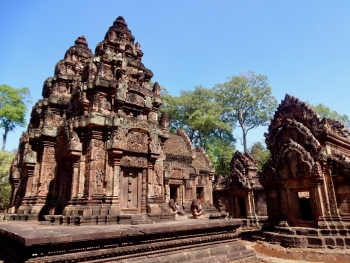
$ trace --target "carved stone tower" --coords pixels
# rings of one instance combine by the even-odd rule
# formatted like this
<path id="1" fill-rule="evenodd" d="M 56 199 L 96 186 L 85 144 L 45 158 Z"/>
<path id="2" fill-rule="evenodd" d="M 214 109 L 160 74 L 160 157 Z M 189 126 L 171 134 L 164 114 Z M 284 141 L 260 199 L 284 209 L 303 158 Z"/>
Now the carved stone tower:
<path id="1" fill-rule="evenodd" d="M 75 41 L 75 45 L 68 49 L 63 59 L 56 64 L 54 77 L 46 79 L 43 89 L 43 99 L 38 101 L 33 108 L 28 129 L 21 137 L 18 154 L 12 166 L 11 179 L 14 188 L 10 212 L 23 215 L 30 219 L 34 219 L 47 215 L 61 215 L 65 217 L 80 216 L 80 221 L 95 217 L 99 221 L 116 215 L 144 214 L 154 206 L 158 207 L 159 212 L 165 213 L 165 189 L 163 180 L 165 152 L 164 143 L 169 137 L 167 116 L 158 119 L 158 110 L 162 103 L 160 96 L 160 86 L 156 82 L 151 89 L 148 84 L 154 74 L 141 63 L 143 53 L 123 18 L 119 16 L 106 33 L 104 40 L 97 45 L 94 56 L 91 52 L 84 37 L 80 37 Z"/>

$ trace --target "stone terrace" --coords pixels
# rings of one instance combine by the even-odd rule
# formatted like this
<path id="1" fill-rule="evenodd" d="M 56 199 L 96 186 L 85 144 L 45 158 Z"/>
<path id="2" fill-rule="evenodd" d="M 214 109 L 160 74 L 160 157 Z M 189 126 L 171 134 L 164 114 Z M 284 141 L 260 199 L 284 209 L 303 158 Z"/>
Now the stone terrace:
<path id="1" fill-rule="evenodd" d="M 67 226 L 56 226 L 31 222 L 0 222 L 0 250 L 11 256 L 15 262 L 110 262 L 154 262 L 209 262 L 221 262 L 245 260 L 256 260 L 254 251 L 246 249 L 237 239 L 235 230 L 243 223 L 239 220 L 209 220 L 205 219 L 191 220 L 187 219 L 158 224 L 136 225 L 113 225 Z"/>

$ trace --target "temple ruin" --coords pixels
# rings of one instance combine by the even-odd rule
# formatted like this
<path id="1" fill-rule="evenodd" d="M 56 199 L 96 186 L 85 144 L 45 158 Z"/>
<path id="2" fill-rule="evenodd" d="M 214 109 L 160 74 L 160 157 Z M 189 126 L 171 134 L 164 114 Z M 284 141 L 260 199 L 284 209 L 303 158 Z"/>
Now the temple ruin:
<path id="1" fill-rule="evenodd" d="M 225 211 L 229 212 L 232 217 L 237 218 L 242 218 L 247 219 L 246 223 L 249 225 L 257 225 L 266 220 L 267 216 L 266 201 L 265 191 L 259 181 L 258 167 L 254 159 L 249 154 L 236 151 L 231 160 L 230 167 L 231 172 L 229 178 L 225 179 L 221 176 L 219 176 L 213 193 L 215 199 L 213 204 L 218 204 L 219 200 L 223 204 Z"/>
<path id="2" fill-rule="evenodd" d="M 21 137 L 17 154 L 11 169 L 11 181 L 13 188 L 10 212 L 13 218 L 20 217 L 24 220 L 47 220 L 58 223 L 82 223 L 125 222 L 142 223 L 149 222 L 149 216 L 154 220 L 167 220 L 174 217 L 168 206 L 169 199 L 176 198 L 190 213 L 190 205 L 193 198 L 199 198 L 205 207 L 212 208 L 212 192 L 213 166 L 205 152 L 200 148 L 194 149 L 185 133 L 179 129 L 177 135 L 169 134 L 169 120 L 165 114 L 159 115 L 159 109 L 162 104 L 159 83 L 154 83 L 153 88 L 149 86 L 153 73 L 141 63 L 143 53 L 123 18 L 119 16 L 106 33 L 104 40 L 98 44 L 93 55 L 84 37 L 79 37 L 56 65 L 54 75 L 44 82 L 42 94 L 43 98 L 36 103 L 32 110 L 29 128 Z M 135 216 L 147 214 L 147 217 Z"/>
<path id="3" fill-rule="evenodd" d="M 310 106 L 296 98 L 287 94 L 279 106 L 270 124 L 267 135 L 265 134 L 267 147 L 271 153 L 271 159 L 264 167 L 260 180 L 266 191 L 268 219 L 270 224 L 275 226 L 273 233 L 266 233 L 266 239 L 281 242 L 288 246 L 330 246 L 345 247 L 344 238 L 349 237 L 350 217 L 350 134 L 343 124 L 332 119 L 321 118 Z"/>
<path id="4" fill-rule="evenodd" d="M 14 262 L 149 262 L 243 262 L 258 262 L 255 252 L 238 241 L 236 231 L 242 224 L 242 220 L 223 220 L 213 205 L 212 186 L 214 167 L 204 150 L 200 147 L 194 148 L 185 132 L 179 129 L 176 134 L 169 134 L 169 121 L 166 114 L 159 114 L 159 109 L 162 104 L 158 82 L 151 87 L 149 83 L 154 74 L 141 63 L 143 54 L 122 17 L 118 17 L 107 32 L 103 41 L 98 44 L 93 55 L 84 37 L 79 37 L 61 60 L 56 64 L 54 77 L 47 78 L 43 87 L 43 99 L 39 100 L 33 108 L 28 129 L 20 139 L 18 153 L 11 166 L 10 178 L 13 189 L 10 208 L 4 222 L 0 222 L 0 254 L 4 253 Z M 182 218 L 175 218 L 179 211 Z"/>

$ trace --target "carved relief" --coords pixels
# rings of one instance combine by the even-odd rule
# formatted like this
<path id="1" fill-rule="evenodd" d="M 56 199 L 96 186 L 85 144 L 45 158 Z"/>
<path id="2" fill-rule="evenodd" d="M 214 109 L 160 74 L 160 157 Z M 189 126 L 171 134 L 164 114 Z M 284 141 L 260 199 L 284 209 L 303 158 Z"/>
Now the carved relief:
<path id="1" fill-rule="evenodd" d="M 117 127 L 117 129 L 113 131 L 112 136 L 111 134 L 110 144 L 110 148 L 124 149 L 125 147 L 127 136 L 127 134 L 128 130 L 121 127 Z"/>
<path id="2" fill-rule="evenodd" d="M 126 150 L 132 151 L 135 152 L 147 153 L 148 151 L 148 140 L 147 142 L 148 137 L 147 134 L 139 132 L 134 131 L 130 131 L 127 136 L 127 144 Z"/>
<path id="3" fill-rule="evenodd" d="M 123 156 L 121 159 L 120 164 L 121 166 L 128 167 L 143 168 L 147 168 L 147 158 L 143 157 L 127 156 Z"/>
<path id="4" fill-rule="evenodd" d="M 126 96 L 126 101 L 130 103 L 135 104 L 139 106 L 144 106 L 144 98 L 138 94 L 132 92 L 128 92 Z"/>
<path id="5" fill-rule="evenodd" d="M 116 91 L 116 98 L 119 100 L 125 101 L 126 99 L 126 94 L 128 85 L 126 81 L 125 80 L 121 80 L 121 81 L 118 85 L 118 87 Z"/>
<path id="6" fill-rule="evenodd" d="M 177 169 L 173 169 L 170 175 L 170 178 L 179 179 L 183 179 L 184 175 L 183 177 L 183 170 Z"/>

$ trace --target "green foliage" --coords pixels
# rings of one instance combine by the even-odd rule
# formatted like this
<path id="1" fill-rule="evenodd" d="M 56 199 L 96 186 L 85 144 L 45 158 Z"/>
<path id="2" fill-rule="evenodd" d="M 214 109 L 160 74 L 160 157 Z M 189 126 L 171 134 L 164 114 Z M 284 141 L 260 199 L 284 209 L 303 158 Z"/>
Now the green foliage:
<path id="1" fill-rule="evenodd" d="M 350 128 L 350 120 L 348 116 L 346 114 L 342 115 L 326 106 L 324 104 L 318 103 L 320 104 L 312 105 L 310 106 L 319 114 L 321 118 L 328 118 L 337 120 L 341 122 L 348 128 Z"/>
<path id="2" fill-rule="evenodd" d="M 270 156 L 270 151 L 264 147 L 264 145 L 260 142 L 256 142 L 250 147 L 249 152 L 250 154 L 256 162 L 258 166 L 258 172 L 261 172 L 262 170 L 263 165 L 267 162 Z"/>
<path id="3" fill-rule="evenodd" d="M 221 175 L 220 174 L 226 178 L 228 178 L 230 174 L 230 162 L 235 151 L 235 147 L 234 144 L 235 140 L 231 134 L 223 137 L 216 136 L 211 136 L 207 143 L 211 146 L 208 146 L 206 152 L 214 165 L 215 169 L 215 176 Z"/>
<path id="4" fill-rule="evenodd" d="M 172 96 L 167 93 L 163 93 L 163 105 L 161 110 L 168 114 L 170 121 L 170 128 L 173 132 L 180 128 L 186 131 L 190 139 L 195 146 L 200 146 L 205 150 L 215 166 L 216 172 L 225 175 L 229 174 L 229 162 L 235 150 L 234 145 L 235 140 L 232 135 L 232 128 L 227 121 L 225 121 L 222 114 L 223 112 L 220 106 L 217 102 L 215 92 L 211 89 L 207 89 L 201 86 L 196 86 L 193 91 L 181 91 L 181 95 L 177 97 Z"/>
<path id="5" fill-rule="evenodd" d="M 25 115 L 27 111 L 27 103 L 30 103 L 30 93 L 28 88 L 24 87 L 19 89 L 13 88 L 7 85 L 0 85 L 0 128 L 4 129 L 2 150 L 6 149 L 5 148 L 7 135 L 9 131 L 12 131 L 18 126 L 24 127 L 25 123 Z"/>
<path id="6" fill-rule="evenodd" d="M 249 71 L 248 73 L 244 73 L 230 78 L 228 82 L 221 84 L 217 84 L 214 89 L 217 95 L 218 101 L 224 111 L 224 119 L 230 121 L 231 125 L 241 127 L 243 135 L 244 152 L 248 152 L 246 138 L 248 131 L 256 127 L 268 125 L 277 106 L 277 102 L 271 92 L 271 87 L 269 86 L 267 77 L 262 75 L 257 75 L 253 72 Z"/>
<path id="7" fill-rule="evenodd" d="M 9 205 L 11 193 L 11 186 L 9 180 L 9 174 L 11 163 L 15 155 L 15 154 L 8 152 L 4 151 L 0 151 L 0 208 L 5 208 Z"/>

